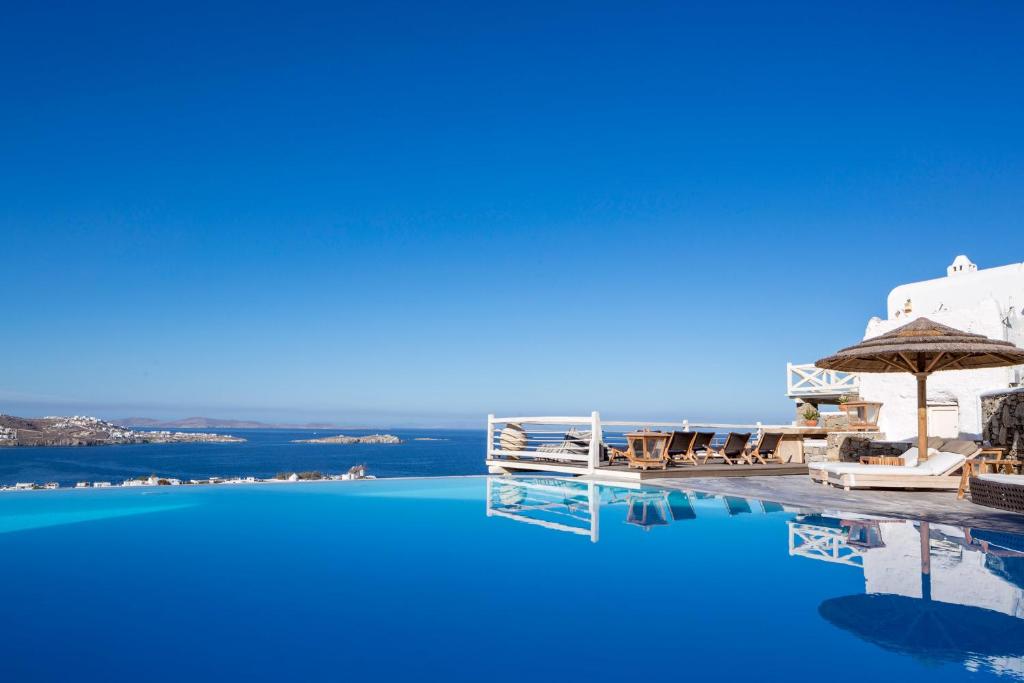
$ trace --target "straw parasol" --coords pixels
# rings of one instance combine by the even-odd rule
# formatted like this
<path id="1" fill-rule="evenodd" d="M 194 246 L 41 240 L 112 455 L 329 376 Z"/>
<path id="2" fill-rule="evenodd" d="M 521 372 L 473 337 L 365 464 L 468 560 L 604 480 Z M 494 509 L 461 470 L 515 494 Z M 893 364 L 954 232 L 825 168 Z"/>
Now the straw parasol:
<path id="1" fill-rule="evenodd" d="M 927 379 L 930 373 L 947 370 L 964 370 L 1003 367 L 1024 364 L 1024 351 L 1010 342 L 997 340 L 942 325 L 926 318 L 919 318 L 909 324 L 842 350 L 834 355 L 817 361 L 814 365 L 823 369 L 863 373 L 912 373 L 917 379 L 918 441 L 919 459 L 927 460 Z"/>

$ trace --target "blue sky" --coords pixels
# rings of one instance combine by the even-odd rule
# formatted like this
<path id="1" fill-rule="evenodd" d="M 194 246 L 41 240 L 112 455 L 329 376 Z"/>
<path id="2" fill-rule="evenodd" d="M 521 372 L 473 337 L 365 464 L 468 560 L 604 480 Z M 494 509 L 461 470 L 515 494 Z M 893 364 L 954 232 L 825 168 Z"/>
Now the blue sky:
<path id="1" fill-rule="evenodd" d="M 329 419 L 354 424 L 479 424 L 486 413 L 601 412 L 613 418 L 790 419 L 784 388 L 785 361 L 809 362 L 859 338 L 895 284 L 941 275 L 956 253 L 967 253 L 982 267 L 1024 260 L 1021 219 L 1024 214 L 1024 7 L 1016 3 L 700 3 L 322 3 L 117 4 L 100 2 L 11 5 L 0 28 L 3 105 L 0 109 L 0 283 L 5 311 L 0 328 L 0 411 L 17 414 L 78 413 L 172 417 L 196 414 L 281 420 Z"/>

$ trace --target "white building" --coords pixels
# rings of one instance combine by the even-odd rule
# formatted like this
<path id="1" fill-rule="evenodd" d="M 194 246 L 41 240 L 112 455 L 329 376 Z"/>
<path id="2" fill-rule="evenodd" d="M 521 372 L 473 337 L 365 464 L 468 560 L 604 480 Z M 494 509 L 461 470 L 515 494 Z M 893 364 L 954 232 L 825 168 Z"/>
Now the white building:
<path id="1" fill-rule="evenodd" d="M 918 317 L 926 317 L 938 323 L 1001 340 L 1008 340 L 1024 348 L 1024 262 L 981 270 L 965 256 L 960 255 L 949 265 L 945 277 L 897 286 L 888 294 L 886 319 L 874 317 L 869 321 L 864 338 L 872 338 L 901 326 Z M 928 380 L 929 433 L 936 436 L 980 438 L 982 432 L 980 398 L 981 393 L 1019 386 L 1024 379 L 1021 367 L 942 372 L 932 375 Z M 879 423 L 880 430 L 891 440 L 911 439 L 917 434 L 915 378 L 909 374 L 863 374 L 859 375 L 859 392 L 863 400 L 883 402 Z"/>

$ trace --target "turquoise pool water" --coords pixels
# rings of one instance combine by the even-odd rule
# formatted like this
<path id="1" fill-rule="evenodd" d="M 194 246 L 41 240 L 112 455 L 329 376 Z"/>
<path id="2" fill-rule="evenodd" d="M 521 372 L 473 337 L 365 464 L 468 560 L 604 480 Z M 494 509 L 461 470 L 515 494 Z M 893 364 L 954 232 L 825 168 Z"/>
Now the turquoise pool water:
<path id="1" fill-rule="evenodd" d="M 539 477 L 518 480 L 472 477 L 269 485 L 0 493 L 1 666 L 4 680 L 455 680 L 462 681 L 687 680 L 710 677 L 722 680 L 861 681 L 884 674 L 886 680 L 1024 680 L 1024 538 L 1010 534 L 864 517 L 835 511 L 796 510 L 760 501 L 596 486 Z"/>

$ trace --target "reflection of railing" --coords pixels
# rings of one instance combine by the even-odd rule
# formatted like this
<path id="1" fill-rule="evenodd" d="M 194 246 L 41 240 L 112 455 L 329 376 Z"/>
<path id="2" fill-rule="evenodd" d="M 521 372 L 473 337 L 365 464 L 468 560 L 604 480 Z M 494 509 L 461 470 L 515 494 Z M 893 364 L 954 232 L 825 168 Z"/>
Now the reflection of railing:
<path id="1" fill-rule="evenodd" d="M 591 537 L 591 542 L 597 542 L 599 537 L 599 515 L 600 495 L 596 484 L 578 482 L 570 479 L 542 478 L 519 479 L 487 477 L 487 515 L 501 517 L 558 531 Z"/>
<path id="2" fill-rule="evenodd" d="M 821 369 L 812 364 L 799 364 L 787 363 L 787 395 L 792 398 L 805 397 L 837 397 L 859 391 L 859 377 L 855 374 Z"/>
<path id="3" fill-rule="evenodd" d="M 545 476 L 518 477 L 489 476 L 486 481 L 486 514 L 490 517 L 500 517 L 557 531 L 590 537 L 594 543 L 599 539 L 601 507 L 625 506 L 625 523 L 647 530 L 697 518 L 699 512 L 715 515 L 768 514 L 785 511 L 782 505 L 751 499 L 736 498 L 676 490 L 655 490 L 629 484 L 610 486 L 568 478 Z"/>
<path id="4" fill-rule="evenodd" d="M 794 556 L 801 556 L 813 559 L 859 567 L 863 565 L 863 550 L 849 545 L 848 540 L 848 533 L 847 529 L 789 521 L 789 555 Z"/>

